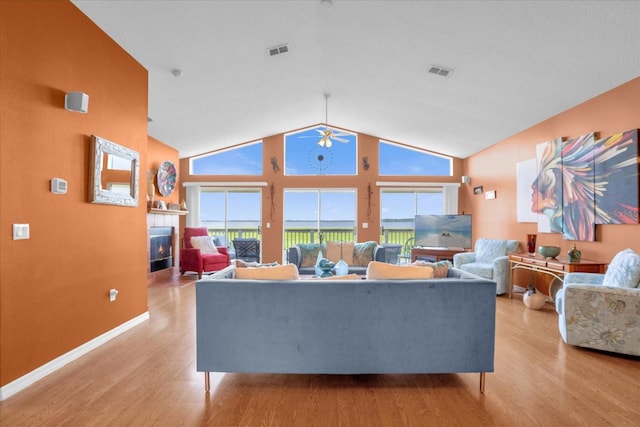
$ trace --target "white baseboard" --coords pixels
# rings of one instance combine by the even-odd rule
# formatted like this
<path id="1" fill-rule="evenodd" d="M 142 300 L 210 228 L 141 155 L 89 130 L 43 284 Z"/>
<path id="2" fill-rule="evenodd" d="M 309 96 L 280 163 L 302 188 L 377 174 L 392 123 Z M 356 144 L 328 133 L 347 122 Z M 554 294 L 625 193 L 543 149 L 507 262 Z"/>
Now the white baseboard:
<path id="1" fill-rule="evenodd" d="M 17 379 L 0 388 L 0 401 L 5 399 L 23 390 L 34 383 L 61 368 L 71 362 L 78 359 L 92 350 L 97 348 L 117 336 L 148 319 L 149 319 L 149 313 L 148 311 L 140 315 L 99 336 L 76 348 L 58 357 Z"/>

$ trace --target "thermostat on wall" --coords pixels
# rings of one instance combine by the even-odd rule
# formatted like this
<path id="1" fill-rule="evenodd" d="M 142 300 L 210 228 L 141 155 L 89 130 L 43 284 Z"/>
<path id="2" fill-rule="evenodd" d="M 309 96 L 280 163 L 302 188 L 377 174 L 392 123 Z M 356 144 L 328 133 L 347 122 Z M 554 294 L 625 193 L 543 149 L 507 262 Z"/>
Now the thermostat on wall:
<path id="1" fill-rule="evenodd" d="M 51 192 L 55 194 L 66 194 L 67 192 L 67 181 L 63 179 L 59 178 L 52 178 L 51 183 Z"/>

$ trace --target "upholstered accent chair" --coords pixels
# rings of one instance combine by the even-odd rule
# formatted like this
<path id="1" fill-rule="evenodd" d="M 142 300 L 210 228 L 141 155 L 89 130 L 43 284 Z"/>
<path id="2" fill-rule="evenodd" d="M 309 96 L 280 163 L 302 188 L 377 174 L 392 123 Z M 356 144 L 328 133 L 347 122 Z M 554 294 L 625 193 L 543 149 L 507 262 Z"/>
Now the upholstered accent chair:
<path id="1" fill-rule="evenodd" d="M 631 249 L 627 249 L 618 253 L 609 265 L 605 274 L 587 273 L 569 273 L 564 276 L 563 288 L 558 291 L 555 298 L 560 334 L 564 342 L 571 345 L 636 356 L 640 356 L 640 255 Z"/>
<path id="2" fill-rule="evenodd" d="M 258 239 L 248 238 L 238 238 L 233 240 L 233 244 L 235 252 L 235 258 L 245 261 L 252 262 L 260 262 L 260 242 Z"/>
<path id="3" fill-rule="evenodd" d="M 455 254 L 453 258 L 454 267 L 459 269 L 496 282 L 497 286 L 497 295 L 501 295 L 507 292 L 509 284 L 509 277 L 508 254 L 518 250 L 519 242 L 516 240 L 508 240 L 488 239 L 483 238 L 476 240 L 473 252 L 466 252 Z"/>
<path id="4" fill-rule="evenodd" d="M 207 228 L 203 227 L 185 227 L 180 253 L 180 271 L 181 275 L 188 271 L 192 271 L 197 273 L 200 280 L 203 273 L 218 271 L 223 269 L 230 265 L 230 256 L 226 246 L 214 246 L 211 238 L 209 237 Z"/>

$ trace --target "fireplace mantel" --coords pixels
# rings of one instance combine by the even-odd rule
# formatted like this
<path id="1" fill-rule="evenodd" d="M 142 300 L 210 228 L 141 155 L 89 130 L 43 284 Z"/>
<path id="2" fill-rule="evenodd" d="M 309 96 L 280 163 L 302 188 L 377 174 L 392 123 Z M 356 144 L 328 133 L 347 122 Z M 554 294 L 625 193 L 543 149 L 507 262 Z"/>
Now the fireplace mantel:
<path id="1" fill-rule="evenodd" d="M 147 212 L 152 214 L 173 215 L 185 215 L 189 213 L 188 211 L 180 210 L 161 209 L 155 208 L 150 208 Z"/>

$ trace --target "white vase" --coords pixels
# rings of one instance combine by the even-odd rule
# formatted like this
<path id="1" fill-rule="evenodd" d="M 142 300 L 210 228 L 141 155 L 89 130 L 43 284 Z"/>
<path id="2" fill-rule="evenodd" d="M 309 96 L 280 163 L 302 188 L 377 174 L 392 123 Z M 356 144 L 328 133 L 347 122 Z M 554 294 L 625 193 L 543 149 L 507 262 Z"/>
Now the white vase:
<path id="1" fill-rule="evenodd" d="M 523 297 L 523 301 L 526 307 L 532 309 L 539 310 L 544 307 L 546 298 L 545 295 L 538 292 L 534 288 L 530 287 L 525 293 Z"/>
<path id="2" fill-rule="evenodd" d="M 341 258 L 335 266 L 335 270 L 336 276 L 344 276 L 348 274 L 349 267 L 347 263 L 342 259 Z"/>
<path id="3" fill-rule="evenodd" d="M 323 271 L 319 266 L 320 261 L 323 259 L 323 254 L 321 250 L 319 250 L 314 269 L 316 276 L 321 276 L 323 273 Z"/>

